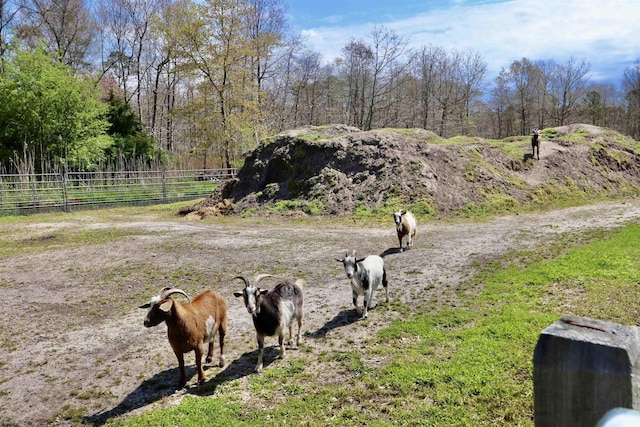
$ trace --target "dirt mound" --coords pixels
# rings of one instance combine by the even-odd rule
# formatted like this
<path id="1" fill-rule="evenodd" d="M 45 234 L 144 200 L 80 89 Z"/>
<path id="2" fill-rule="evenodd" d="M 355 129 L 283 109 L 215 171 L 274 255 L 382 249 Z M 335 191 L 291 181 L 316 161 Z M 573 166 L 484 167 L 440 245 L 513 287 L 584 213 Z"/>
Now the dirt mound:
<path id="1" fill-rule="evenodd" d="M 445 215 L 489 203 L 517 204 L 540 203 L 542 199 L 577 190 L 590 194 L 617 196 L 633 193 L 640 187 L 640 157 L 637 153 L 638 142 L 611 130 L 583 124 L 544 129 L 539 161 L 531 158 L 530 136 L 513 137 L 498 141 L 479 138 L 457 137 L 446 140 L 429 131 L 418 129 L 388 129 L 365 131 L 343 125 L 335 125 L 291 130 L 264 141 L 248 155 L 236 178 L 217 190 L 207 199 L 199 204 L 182 210 L 183 215 L 201 212 L 212 207 L 220 214 L 293 210 L 334 215 L 346 215 L 361 207 L 371 209 L 391 203 L 420 204 L 426 210 Z"/>

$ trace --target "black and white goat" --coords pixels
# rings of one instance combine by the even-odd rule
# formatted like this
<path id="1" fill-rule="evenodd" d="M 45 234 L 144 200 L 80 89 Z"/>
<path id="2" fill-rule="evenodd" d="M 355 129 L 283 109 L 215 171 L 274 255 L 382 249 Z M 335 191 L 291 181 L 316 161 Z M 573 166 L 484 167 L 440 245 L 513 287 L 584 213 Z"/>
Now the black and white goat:
<path id="1" fill-rule="evenodd" d="M 343 264 L 347 278 L 351 280 L 353 303 L 357 311 L 357 297 L 363 295 L 363 309 L 361 319 L 367 318 L 368 309 L 373 309 L 371 302 L 373 293 L 381 284 L 385 290 L 386 303 L 389 303 L 387 274 L 384 265 L 384 261 L 379 255 L 370 255 L 363 258 L 357 258 L 355 249 L 350 256 L 347 252 L 343 259 L 334 259 Z"/>
<path id="2" fill-rule="evenodd" d="M 191 300 L 185 292 L 179 289 L 167 287 L 161 290 L 160 294 L 153 297 L 149 303 L 143 304 L 138 308 L 148 308 L 149 310 L 144 320 L 144 327 L 153 327 L 164 321 L 167 325 L 167 329 L 169 342 L 179 362 L 180 374 L 178 387 L 182 388 L 186 383 L 184 359 L 184 353 L 195 351 L 195 361 L 198 371 L 198 384 L 205 382 L 204 371 L 202 365 L 203 343 L 209 343 L 206 362 L 211 363 L 213 356 L 213 340 L 217 332 L 219 337 L 220 353 L 219 366 L 223 367 L 225 363 L 224 348 L 224 342 L 227 326 L 227 309 L 225 301 L 220 295 L 211 290 L 204 291 Z M 190 302 L 185 304 L 170 298 L 174 294 L 183 294 Z"/>
<path id="3" fill-rule="evenodd" d="M 243 297 L 245 306 L 252 318 L 255 329 L 258 346 L 258 359 L 255 371 L 260 372 L 263 368 L 264 340 L 266 336 L 278 336 L 281 358 L 285 356 L 285 345 L 284 340 L 287 327 L 289 332 L 289 341 L 286 345 L 290 345 L 293 337 L 293 322 L 297 322 L 298 328 L 295 343 L 296 347 L 299 345 L 303 314 L 303 281 L 299 280 L 295 282 L 287 281 L 278 284 L 272 290 L 262 289 L 257 286 L 262 279 L 274 276 L 266 274 L 259 274 L 252 285 L 244 276 L 233 277 L 244 281 L 245 287 L 242 292 L 234 292 L 235 297 Z"/>
<path id="4" fill-rule="evenodd" d="M 407 239 L 407 249 L 413 248 L 413 238 L 415 238 L 417 230 L 417 221 L 412 213 L 404 210 L 393 212 L 394 223 L 395 222 L 400 251 L 401 253 L 403 249 L 402 241 L 405 236 Z"/>
<path id="5" fill-rule="evenodd" d="M 532 157 L 537 157 L 537 160 L 540 160 L 540 153 L 539 155 L 540 147 L 541 131 L 535 128 L 532 132 L 531 145 L 532 143 Z"/>

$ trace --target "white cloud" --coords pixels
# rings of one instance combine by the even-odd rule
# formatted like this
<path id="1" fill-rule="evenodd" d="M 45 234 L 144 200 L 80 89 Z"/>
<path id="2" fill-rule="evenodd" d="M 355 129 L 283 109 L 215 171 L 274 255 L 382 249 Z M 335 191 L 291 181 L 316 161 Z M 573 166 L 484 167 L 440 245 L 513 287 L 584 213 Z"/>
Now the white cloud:
<path id="1" fill-rule="evenodd" d="M 407 19 L 379 23 L 394 30 L 399 35 L 409 37 L 411 47 L 431 45 L 463 51 L 471 49 L 479 52 L 487 62 L 491 74 L 495 74 L 503 67 L 507 67 L 515 60 L 525 57 L 533 60 L 544 59 L 562 63 L 572 56 L 579 59 L 586 58 L 592 65 L 592 77 L 599 78 L 619 66 L 619 77 L 624 68 L 640 57 L 640 33 L 636 22 L 640 14 L 640 0 L 607 0 L 598 2 L 585 0 L 513 0 L 496 3 L 487 3 L 469 6 L 460 3 L 447 9 L 434 10 Z M 366 40 L 374 27 L 373 22 L 346 26 L 343 22 L 336 25 L 328 25 L 307 30 L 307 42 L 309 47 L 322 53 L 327 62 L 341 54 L 341 49 L 353 38 Z"/>

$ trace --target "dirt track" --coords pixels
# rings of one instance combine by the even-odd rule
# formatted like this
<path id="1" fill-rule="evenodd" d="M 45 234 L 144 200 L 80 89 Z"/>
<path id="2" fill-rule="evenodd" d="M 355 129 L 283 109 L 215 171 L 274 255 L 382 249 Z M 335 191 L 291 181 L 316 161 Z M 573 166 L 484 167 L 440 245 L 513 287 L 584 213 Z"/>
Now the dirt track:
<path id="1" fill-rule="evenodd" d="M 231 227 L 229 220 L 161 222 L 152 217 L 121 218 L 109 223 L 99 222 L 89 213 L 58 223 L 29 224 L 16 228 L 16 223 L 0 225 L 0 237 L 21 244 L 47 244 L 49 248 L 0 258 L 0 278 L 5 304 L 1 335 L 0 425 L 72 425 L 68 418 L 95 424 L 177 401 L 186 393 L 198 393 L 192 355 L 186 357 L 190 379 L 186 390 L 175 391 L 178 364 L 167 342 L 165 325 L 146 330 L 142 325 L 143 311 L 135 308 L 164 286 L 178 285 L 191 294 L 210 286 L 225 296 L 229 309 L 226 368 L 207 367 L 207 378 L 244 381 L 254 368 L 256 355 L 251 321 L 241 302 L 231 294 L 242 285 L 229 279 L 238 274 L 252 276 L 260 272 L 305 279 L 305 345 L 311 347 L 311 356 L 341 344 L 357 347 L 372 329 L 383 328 L 396 313 L 383 306 L 371 311 L 366 326 L 357 320 L 351 304 L 350 288 L 341 265 L 333 260 L 353 248 L 361 254 L 370 253 L 383 254 L 390 275 L 390 297 L 409 304 L 411 296 L 450 305 L 450 300 L 441 300 L 473 274 L 475 263 L 557 238 L 564 233 L 618 225 L 640 219 L 640 200 L 605 203 L 538 214 L 502 217 L 488 222 L 455 224 L 435 222 L 420 225 L 414 250 L 398 254 L 391 216 L 387 228 L 364 228 L 330 225 L 324 220 L 309 220 L 303 225 L 290 220 L 237 219 Z M 79 245 L 55 244 L 63 235 L 80 230 L 92 231 L 126 229 L 130 235 L 105 244 Z M 277 351 L 271 346 L 266 353 L 265 368 L 285 362 L 274 360 Z M 266 345 L 275 346 L 275 339 L 269 339 Z M 287 357 L 297 357 L 294 349 Z"/>

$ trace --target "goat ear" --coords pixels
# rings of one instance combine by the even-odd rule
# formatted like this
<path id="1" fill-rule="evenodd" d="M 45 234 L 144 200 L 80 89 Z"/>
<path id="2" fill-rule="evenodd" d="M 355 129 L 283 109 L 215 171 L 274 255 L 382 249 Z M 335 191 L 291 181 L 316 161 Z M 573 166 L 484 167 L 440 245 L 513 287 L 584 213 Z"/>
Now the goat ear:
<path id="1" fill-rule="evenodd" d="M 265 290 L 259 290 L 259 294 L 261 295 L 265 295 L 270 291 L 267 289 L 263 289 Z"/>
<path id="2" fill-rule="evenodd" d="M 167 313 L 170 311 L 173 305 L 173 302 L 170 298 L 159 305 L 159 309 L 164 312 Z"/>
<path id="3" fill-rule="evenodd" d="M 335 258 L 334 257 L 335 261 L 339 262 L 343 262 L 344 259 Z"/>
<path id="4" fill-rule="evenodd" d="M 145 303 L 147 304 L 144 304 L 137 307 L 143 309 L 148 308 L 150 307 L 150 303 Z"/>
<path id="5" fill-rule="evenodd" d="M 241 292 L 235 292 L 232 294 L 236 297 L 240 297 L 243 296 L 243 293 Z"/>
<path id="6" fill-rule="evenodd" d="M 364 258 L 359 258 L 358 260 L 357 258 L 355 262 L 358 263 L 362 262 L 366 259 Z"/>

